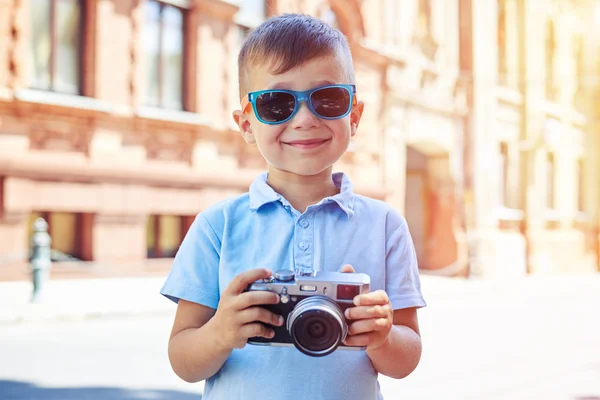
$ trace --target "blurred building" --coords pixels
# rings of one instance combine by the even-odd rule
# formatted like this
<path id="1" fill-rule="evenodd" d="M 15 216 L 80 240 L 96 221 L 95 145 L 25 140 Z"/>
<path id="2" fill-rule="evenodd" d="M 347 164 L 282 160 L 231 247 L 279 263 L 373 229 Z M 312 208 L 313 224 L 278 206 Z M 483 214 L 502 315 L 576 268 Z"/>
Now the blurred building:
<path id="1" fill-rule="evenodd" d="M 265 169 L 257 150 L 244 144 L 231 121 L 231 113 L 238 105 L 236 55 L 247 31 L 272 14 L 303 11 L 322 18 L 341 29 L 349 37 L 355 56 L 359 96 L 367 105 L 359 136 L 336 168 L 350 173 L 358 192 L 393 203 L 400 210 L 406 208 L 423 269 L 435 269 L 455 263 L 459 249 L 455 238 L 454 185 L 460 174 L 460 161 L 456 156 L 461 140 L 461 108 L 455 97 L 458 72 L 458 3 L 426 1 L 333 1 L 107 0 L 26 0 L 0 2 L 0 205 L 0 262 L 10 270 L 26 260 L 29 233 L 33 219 L 41 215 L 48 220 L 56 254 L 110 265 L 159 257 L 172 257 L 196 214 L 218 200 L 246 191 L 254 176 Z"/>
<path id="2" fill-rule="evenodd" d="M 465 168 L 466 186 L 466 221 L 472 259 L 471 272 L 485 276 L 508 277 L 534 273 L 572 273 L 598 270 L 598 179 L 599 87 L 598 82 L 600 39 L 600 3 L 592 0 L 461 0 L 461 65 L 469 90 L 470 115 L 465 124 L 469 157 Z"/>
<path id="3" fill-rule="evenodd" d="M 266 168 L 257 150 L 244 144 L 231 120 L 231 112 L 239 105 L 236 56 L 247 32 L 269 16 L 286 12 L 310 13 L 327 21 L 347 34 L 353 50 L 359 98 L 367 103 L 359 134 L 336 168 L 350 174 L 358 192 L 389 202 L 406 215 L 415 243 L 422 271 L 446 275 L 465 275 L 470 271 L 481 276 L 517 275 L 529 272 L 588 270 L 596 269 L 598 186 L 593 173 L 598 167 L 593 131 L 598 131 L 594 85 L 578 79 L 594 68 L 598 46 L 587 39 L 594 25 L 591 1 L 480 0 L 74 0 L 0 0 L 0 279 L 24 273 L 31 223 L 38 215 L 48 219 L 56 259 L 94 260 L 99 268 L 115 268 L 118 273 L 148 259 L 172 257 L 196 214 L 218 200 L 247 191 L 252 179 Z"/>

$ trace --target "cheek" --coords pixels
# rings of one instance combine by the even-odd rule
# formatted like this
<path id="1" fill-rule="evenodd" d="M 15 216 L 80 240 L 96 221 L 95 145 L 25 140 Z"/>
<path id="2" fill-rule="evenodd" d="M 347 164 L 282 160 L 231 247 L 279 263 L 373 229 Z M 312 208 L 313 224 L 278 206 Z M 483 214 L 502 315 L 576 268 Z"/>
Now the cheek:
<path id="1" fill-rule="evenodd" d="M 276 145 L 278 145 L 278 139 L 282 131 L 282 128 L 278 126 L 271 126 L 263 124 L 257 132 L 255 136 L 257 144 L 261 150 L 267 149 Z"/>
<path id="2" fill-rule="evenodd" d="M 350 121 L 345 118 L 341 120 L 330 121 L 329 128 L 333 133 L 337 140 L 345 141 L 350 139 L 351 134 Z"/>

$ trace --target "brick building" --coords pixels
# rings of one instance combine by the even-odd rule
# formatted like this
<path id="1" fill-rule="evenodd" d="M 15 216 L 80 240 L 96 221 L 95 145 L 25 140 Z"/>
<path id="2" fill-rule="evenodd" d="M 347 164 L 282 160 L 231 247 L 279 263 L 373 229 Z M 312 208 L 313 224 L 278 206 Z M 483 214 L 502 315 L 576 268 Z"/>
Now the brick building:
<path id="1" fill-rule="evenodd" d="M 0 0 L 0 278 L 23 277 L 32 220 L 40 215 L 49 220 L 54 249 L 61 253 L 122 274 L 149 259 L 169 260 L 196 214 L 217 200 L 246 191 L 253 178 L 265 168 L 258 151 L 242 142 L 230 117 L 238 104 L 236 56 L 245 34 L 269 15 L 291 12 L 311 13 L 340 28 L 349 38 L 354 56 L 359 96 L 367 104 L 359 134 L 336 168 L 349 173 L 358 192 L 390 202 L 408 218 L 422 271 L 447 275 L 465 275 L 471 258 L 476 274 L 495 275 L 506 254 L 529 257 L 531 267 L 513 266 L 517 270 L 543 270 L 534 254 L 557 243 L 543 238 L 568 236 L 570 245 L 579 248 L 584 270 L 594 266 L 596 239 L 585 232 L 596 228 L 597 184 L 588 172 L 590 186 L 585 203 L 592 219 L 581 229 L 574 218 L 548 227 L 534 224 L 536 197 L 529 194 L 530 181 L 518 179 L 516 195 L 490 177 L 507 170 L 512 178 L 537 167 L 521 158 L 501 164 L 490 163 L 525 146 L 539 130 L 534 119 L 519 115 L 542 115 L 532 102 L 540 96 L 535 90 L 514 89 L 514 76 L 502 71 L 518 69 L 520 74 L 533 74 L 548 58 L 515 45 L 524 37 L 522 32 L 506 32 L 506 46 L 497 48 L 499 28 L 496 0 L 243 0 Z M 568 92 L 563 97 L 560 126 L 575 127 L 585 137 L 591 126 L 581 113 L 571 114 Z M 505 22 L 516 9 L 533 20 L 531 1 L 508 0 Z M 576 158 L 589 171 L 593 166 L 584 154 L 571 159 L 546 157 L 571 167 Z M 493 199 L 518 197 L 516 205 L 497 208 L 487 194 L 499 192 Z M 570 178 L 566 172 L 556 175 L 556 195 L 567 192 L 560 186 Z M 575 203 L 567 199 L 556 202 L 569 211 Z M 558 63 L 570 62 L 574 57 L 554 55 Z M 564 140 L 576 147 L 571 135 Z M 515 52 L 529 58 L 514 58 Z"/>
<path id="2" fill-rule="evenodd" d="M 469 232 L 473 260 L 470 271 L 483 276 L 512 277 L 530 273 L 578 273 L 598 270 L 598 227 L 599 183 L 596 172 L 600 169 L 598 154 L 599 110 L 600 104 L 598 74 L 600 63 L 600 3 L 592 1 L 533 0 L 461 0 L 461 6 L 464 10 L 462 27 L 463 45 L 461 67 L 470 83 L 470 95 L 467 139 L 470 162 L 466 170 L 466 225 Z"/>

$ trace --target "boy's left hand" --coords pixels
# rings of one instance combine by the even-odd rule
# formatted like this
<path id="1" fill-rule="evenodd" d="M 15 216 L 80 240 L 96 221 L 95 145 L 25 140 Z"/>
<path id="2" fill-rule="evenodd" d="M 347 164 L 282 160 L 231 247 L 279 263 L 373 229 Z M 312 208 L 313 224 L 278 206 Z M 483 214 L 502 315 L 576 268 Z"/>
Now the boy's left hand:
<path id="1" fill-rule="evenodd" d="M 343 344 L 350 346 L 366 346 L 368 350 L 373 350 L 383 345 L 387 340 L 393 325 L 393 310 L 386 291 L 381 290 L 362 294 L 355 297 L 354 300 L 355 307 L 348 308 L 345 313 L 347 319 L 355 321 L 349 324 L 348 335 Z M 351 273 L 355 272 L 352 266 L 346 265 L 342 268 L 341 272 Z"/>

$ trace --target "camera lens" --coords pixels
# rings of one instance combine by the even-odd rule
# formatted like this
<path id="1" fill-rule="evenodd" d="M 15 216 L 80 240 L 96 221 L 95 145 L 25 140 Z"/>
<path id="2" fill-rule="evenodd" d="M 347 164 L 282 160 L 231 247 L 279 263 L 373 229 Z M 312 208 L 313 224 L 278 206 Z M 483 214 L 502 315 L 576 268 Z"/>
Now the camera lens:
<path id="1" fill-rule="evenodd" d="M 331 316 L 317 310 L 317 311 L 308 312 L 298 320 L 295 337 L 297 341 L 304 348 L 314 352 L 320 352 L 328 349 L 335 345 L 339 338 L 340 334 L 340 330 L 331 320 Z"/>
<path id="2" fill-rule="evenodd" d="M 341 310 L 337 304 L 326 297 L 314 296 L 302 300 L 295 308 L 290 315 L 288 322 L 288 329 L 294 345 L 303 353 L 312 356 L 324 356 L 329 354 L 334 351 L 345 338 L 347 331 L 347 326 Z"/>
<path id="3" fill-rule="evenodd" d="M 307 327 L 307 332 L 309 336 L 313 339 L 319 339 L 323 337 L 326 332 L 325 327 L 323 322 L 319 321 L 315 321 Z"/>

